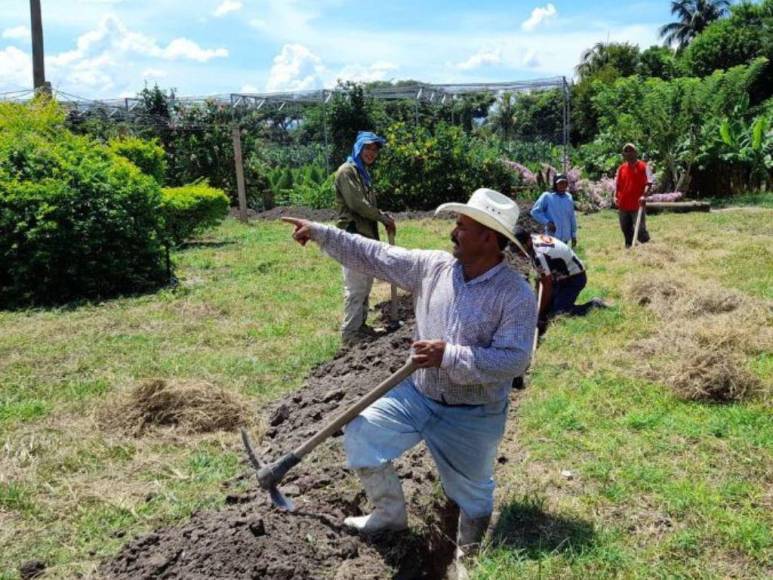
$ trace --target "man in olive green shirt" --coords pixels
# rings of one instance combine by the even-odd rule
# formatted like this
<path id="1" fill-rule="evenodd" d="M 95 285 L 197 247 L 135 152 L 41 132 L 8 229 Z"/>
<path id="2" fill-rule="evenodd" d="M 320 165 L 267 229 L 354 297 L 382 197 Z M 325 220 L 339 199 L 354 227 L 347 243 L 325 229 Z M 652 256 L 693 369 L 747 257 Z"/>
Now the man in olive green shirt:
<path id="1" fill-rule="evenodd" d="M 353 147 L 352 153 L 338 169 L 335 176 L 336 206 L 338 215 L 337 226 L 351 233 L 378 240 L 378 222 L 383 223 L 389 233 L 395 233 L 395 223 L 392 217 L 378 209 L 376 205 L 376 196 L 368 169 L 377 158 L 380 148 L 385 144 L 385 140 L 372 132 L 360 131 Z M 345 343 L 351 344 L 373 334 L 372 330 L 366 325 L 369 295 L 373 284 L 373 277 L 343 267 L 344 289 L 345 294 L 342 336 Z"/>

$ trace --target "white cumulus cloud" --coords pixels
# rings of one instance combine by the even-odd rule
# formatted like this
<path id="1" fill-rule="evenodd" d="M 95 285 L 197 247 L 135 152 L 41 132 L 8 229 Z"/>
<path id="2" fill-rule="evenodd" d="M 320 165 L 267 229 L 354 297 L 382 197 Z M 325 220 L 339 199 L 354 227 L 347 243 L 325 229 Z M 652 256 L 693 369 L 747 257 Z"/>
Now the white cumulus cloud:
<path id="1" fill-rule="evenodd" d="M 204 48 L 194 41 L 183 37 L 175 38 L 165 45 L 148 35 L 131 30 L 116 16 L 106 16 L 92 29 L 79 36 L 74 49 L 50 55 L 47 60 L 47 75 L 55 86 L 61 86 L 75 93 L 108 94 L 134 83 L 143 70 L 142 77 L 162 78 L 167 72 L 158 67 L 159 61 L 181 60 L 204 63 L 216 58 L 228 57 L 228 50 L 224 48 Z"/>
<path id="2" fill-rule="evenodd" d="M 384 62 L 377 62 L 369 66 L 365 66 L 356 64 L 345 66 L 338 74 L 336 78 L 343 81 L 364 82 L 384 81 L 391 77 L 399 67 L 393 63 L 382 61 Z"/>
<path id="3" fill-rule="evenodd" d="M 221 17 L 229 13 L 241 10 L 243 6 L 242 2 L 237 1 L 233 0 L 225 0 L 220 4 L 218 5 L 213 14 L 216 17 Z"/>
<path id="4" fill-rule="evenodd" d="M 7 39 L 16 40 L 20 40 L 29 41 L 31 38 L 31 32 L 29 27 L 22 25 L 14 27 L 5 29 L 2 33 L 2 38 Z"/>
<path id="5" fill-rule="evenodd" d="M 521 28 L 526 31 L 533 31 L 542 23 L 553 18 L 557 15 L 557 11 L 555 7 L 552 3 L 549 3 L 543 7 L 535 7 L 532 11 L 530 17 L 521 24 Z"/>
<path id="6" fill-rule="evenodd" d="M 165 59 L 171 60 L 180 59 L 188 59 L 200 62 L 206 62 L 214 58 L 228 57 L 228 50 L 224 48 L 210 49 L 203 49 L 196 43 L 185 38 L 178 38 L 171 41 L 168 46 L 160 51 L 153 50 L 151 54 L 160 56 Z"/>
<path id="7" fill-rule="evenodd" d="M 15 47 L 10 46 L 0 51 L 0 77 L 2 81 L 0 85 L 7 87 L 11 90 L 32 89 L 32 72 L 31 55 L 22 51 Z"/>
<path id="8" fill-rule="evenodd" d="M 303 45 L 297 44 L 285 44 L 278 55 L 274 59 L 266 86 L 267 91 L 281 91 L 320 89 L 323 85 L 322 77 L 325 72 L 325 68 L 320 58 Z"/>
<path id="9" fill-rule="evenodd" d="M 484 65 L 491 65 L 500 64 L 502 60 L 501 50 L 481 49 L 466 60 L 457 64 L 456 67 L 461 70 L 471 70 L 476 69 Z"/>
<path id="10" fill-rule="evenodd" d="M 141 33 L 131 31 L 116 17 L 108 16 L 101 21 L 97 28 L 81 35 L 76 42 L 76 49 L 53 56 L 51 60 L 54 65 L 66 65 L 98 54 L 115 56 L 129 54 L 173 60 L 178 59 L 187 59 L 203 62 L 216 58 L 228 56 L 228 50 L 224 48 L 210 49 L 203 49 L 197 43 L 185 38 L 175 38 L 165 47 L 160 46 L 156 40 Z"/>

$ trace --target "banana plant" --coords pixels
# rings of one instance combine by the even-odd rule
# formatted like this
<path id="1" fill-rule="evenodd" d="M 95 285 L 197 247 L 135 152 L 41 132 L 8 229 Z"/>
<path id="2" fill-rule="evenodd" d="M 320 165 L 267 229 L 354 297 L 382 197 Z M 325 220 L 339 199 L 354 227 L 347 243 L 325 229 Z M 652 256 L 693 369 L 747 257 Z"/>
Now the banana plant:
<path id="1" fill-rule="evenodd" d="M 721 139 L 726 148 L 720 156 L 725 162 L 746 164 L 749 168 L 752 179 L 760 183 L 764 189 L 770 170 L 773 169 L 773 132 L 770 128 L 770 119 L 763 114 L 754 119 L 750 125 L 746 125 L 743 121 L 739 120 L 732 121 L 726 118 L 720 123 L 719 130 Z"/>
<path id="2" fill-rule="evenodd" d="M 751 123 L 745 123 L 741 117 L 732 118 L 724 117 L 715 125 L 709 127 L 708 138 L 703 145 L 699 158 L 703 167 L 714 158 L 732 164 L 745 165 L 748 169 L 751 180 L 759 185 L 762 189 L 766 188 L 773 165 L 773 133 L 770 116 L 763 114 L 754 118 Z"/>

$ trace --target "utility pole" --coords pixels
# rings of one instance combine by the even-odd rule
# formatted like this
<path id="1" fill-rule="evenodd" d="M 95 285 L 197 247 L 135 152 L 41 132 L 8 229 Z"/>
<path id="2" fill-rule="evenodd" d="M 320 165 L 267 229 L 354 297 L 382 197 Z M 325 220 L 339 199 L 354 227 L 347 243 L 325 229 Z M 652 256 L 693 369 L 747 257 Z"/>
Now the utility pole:
<path id="1" fill-rule="evenodd" d="M 247 206 L 242 154 L 240 129 L 237 123 L 232 127 L 232 135 L 234 152 L 234 156 L 237 184 L 237 188 L 239 207 L 239 219 L 243 222 L 247 222 Z"/>
<path id="2" fill-rule="evenodd" d="M 43 33 L 40 0 L 30 0 L 31 25 L 32 43 L 33 75 L 33 82 L 35 91 L 50 93 L 50 85 L 45 79 Z"/>

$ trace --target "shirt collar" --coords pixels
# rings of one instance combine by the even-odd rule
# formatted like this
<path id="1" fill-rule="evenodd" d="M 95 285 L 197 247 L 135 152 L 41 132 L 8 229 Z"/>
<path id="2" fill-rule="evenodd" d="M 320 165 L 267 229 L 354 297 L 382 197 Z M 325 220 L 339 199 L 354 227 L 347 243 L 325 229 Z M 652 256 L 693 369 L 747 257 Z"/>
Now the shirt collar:
<path id="1" fill-rule="evenodd" d="M 465 281 L 464 278 L 463 268 L 460 262 L 457 260 L 455 264 L 455 273 L 465 285 L 473 285 L 487 281 L 501 271 L 502 269 L 507 267 L 504 257 L 498 264 L 479 276 L 469 281 Z"/>

